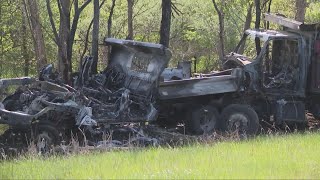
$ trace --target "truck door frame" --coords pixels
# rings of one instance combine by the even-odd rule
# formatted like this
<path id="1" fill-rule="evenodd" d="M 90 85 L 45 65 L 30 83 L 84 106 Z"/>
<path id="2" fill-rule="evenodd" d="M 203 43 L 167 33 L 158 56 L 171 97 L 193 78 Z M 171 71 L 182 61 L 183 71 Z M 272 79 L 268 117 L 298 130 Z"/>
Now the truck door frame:
<path id="1" fill-rule="evenodd" d="M 305 97 L 305 88 L 307 79 L 306 76 L 306 60 L 304 48 L 306 43 L 302 41 L 302 38 L 296 37 L 292 37 L 284 38 L 286 37 L 276 38 L 270 38 L 266 41 L 262 51 L 260 53 L 264 53 L 259 56 L 261 58 L 260 63 L 261 70 L 259 72 L 261 79 L 260 84 L 261 82 L 262 91 L 263 91 L 267 94 L 273 95 L 290 96 L 294 96 Z M 297 75 L 296 75 L 294 80 L 296 81 L 293 89 L 289 89 L 285 87 L 279 88 L 267 88 L 264 83 L 263 79 L 265 78 L 264 65 L 265 59 L 268 52 L 268 45 L 271 42 L 278 41 L 276 40 L 291 41 L 297 41 L 297 52 L 298 70 Z M 272 63 L 276 60 L 272 58 L 271 63 Z M 274 52 L 270 52 L 272 56 Z"/>

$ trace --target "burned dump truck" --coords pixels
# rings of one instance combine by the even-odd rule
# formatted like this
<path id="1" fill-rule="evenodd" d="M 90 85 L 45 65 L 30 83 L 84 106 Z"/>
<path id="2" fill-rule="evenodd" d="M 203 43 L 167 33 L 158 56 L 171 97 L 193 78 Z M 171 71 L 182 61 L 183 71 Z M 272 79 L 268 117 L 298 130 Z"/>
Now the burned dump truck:
<path id="1" fill-rule="evenodd" d="M 224 70 L 209 74 L 203 74 L 198 77 L 190 77 L 190 63 L 181 63 L 177 69 L 168 68 L 164 71 L 171 56 L 170 49 L 158 44 L 108 38 L 104 44 L 111 46 L 111 55 L 107 66 L 101 73 L 91 74 L 92 59 L 88 57 L 83 60 L 72 86 L 63 84 L 52 65 L 45 66 L 40 74 L 39 79 L 30 78 L 0 79 L 0 89 L 13 85 L 19 85 L 18 89 L 11 95 L 7 96 L 0 104 L 0 123 L 9 125 L 11 130 L 32 132 L 32 136 L 40 148 L 47 148 L 46 144 L 58 144 L 63 140 L 67 142 L 74 132 L 80 132 L 88 139 L 94 141 L 98 137 L 109 132 L 112 127 L 123 127 L 127 123 L 153 122 L 166 127 L 176 126 L 181 123 L 185 125 L 186 132 L 192 134 L 200 134 L 209 133 L 216 130 L 237 132 L 242 135 L 255 134 L 259 129 L 261 122 L 278 125 L 285 124 L 299 124 L 304 125 L 306 121 L 305 112 L 310 111 L 316 118 L 320 118 L 320 24 L 305 24 L 282 17 L 266 14 L 264 19 L 284 26 L 282 31 L 268 30 L 246 30 L 235 51 L 225 57 Z M 254 51 L 255 47 L 255 42 L 259 42 L 261 47 L 259 52 Z"/>
<path id="2" fill-rule="evenodd" d="M 210 132 L 215 129 L 222 130 L 236 131 L 240 133 L 255 134 L 259 129 L 261 122 L 277 125 L 285 124 L 305 125 L 306 121 L 305 111 L 312 113 L 316 118 L 320 118 L 320 63 L 320 24 L 305 24 L 282 17 L 266 13 L 265 20 L 284 26 L 282 31 L 269 30 L 246 30 L 239 44 L 234 51 L 225 57 L 224 70 L 219 72 L 205 75 L 199 78 L 193 78 L 185 80 L 165 81 L 160 83 L 159 94 L 160 113 L 159 121 L 165 124 L 184 122 L 189 132 L 200 134 Z M 255 51 L 255 42 L 259 42 L 261 47 L 260 53 Z"/>
<path id="3" fill-rule="evenodd" d="M 167 65 L 172 53 L 162 45 L 156 44 L 115 39 L 105 39 L 106 45 L 112 46 L 111 57 L 108 65 L 100 74 L 90 74 L 92 58 L 88 57 L 83 60 L 79 71 L 72 86 L 61 83 L 52 65 L 49 65 L 43 68 L 38 79 L 30 78 L 0 79 L 0 88 L 5 88 L 12 85 L 19 85 L 18 89 L 11 95 L 7 96 L 0 104 L 0 123 L 9 125 L 11 129 L 18 131 L 32 131 L 36 142 L 40 143 L 44 141 L 48 144 L 59 144 L 62 140 L 67 141 L 75 131 L 80 130 L 81 132 L 91 134 L 86 137 L 92 136 L 106 134 L 111 126 L 129 122 L 144 122 L 156 121 L 158 113 L 155 102 L 158 92 L 158 80 L 161 73 Z"/>

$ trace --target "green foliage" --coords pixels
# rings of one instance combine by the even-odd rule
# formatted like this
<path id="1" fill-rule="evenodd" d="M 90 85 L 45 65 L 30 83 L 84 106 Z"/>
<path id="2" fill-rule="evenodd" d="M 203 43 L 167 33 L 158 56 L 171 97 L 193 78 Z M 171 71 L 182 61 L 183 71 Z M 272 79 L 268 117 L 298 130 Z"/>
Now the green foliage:
<path id="1" fill-rule="evenodd" d="M 184 60 L 199 59 L 198 64 L 199 70 L 208 72 L 217 68 L 218 62 L 218 38 L 219 26 L 218 17 L 213 5 L 212 1 L 204 0 L 193 1 L 187 0 L 174 0 L 175 6 L 179 9 L 179 13 L 173 12 L 173 16 L 171 28 L 170 48 L 174 54 L 169 66 L 176 66 L 178 61 Z M 1 0 L 0 6 L 0 78 L 9 77 L 15 77 L 23 75 L 24 62 L 27 57 L 23 57 L 21 47 L 23 34 L 21 29 L 22 21 L 22 1 Z M 159 42 L 159 31 L 161 20 L 161 1 L 139 0 L 135 0 L 134 8 L 134 39 L 140 41 L 155 42 Z M 226 5 L 223 9 L 225 18 L 225 53 L 232 51 L 240 39 L 244 26 L 248 5 L 253 3 L 253 0 L 226 0 Z M 81 14 L 76 34 L 73 52 L 73 69 L 76 71 L 80 61 L 80 56 L 84 50 L 86 36 L 89 25 L 93 17 L 93 6 L 91 2 Z M 38 0 L 42 26 L 44 35 L 48 62 L 56 63 L 57 59 L 57 48 L 52 31 L 46 6 L 46 2 Z M 119 38 L 126 38 L 127 34 L 127 0 L 117 0 L 113 16 L 112 37 Z M 110 13 L 111 1 L 107 0 L 100 10 L 100 59 L 99 66 L 101 70 L 107 65 L 106 51 L 102 44 L 104 38 L 107 34 L 107 21 Z M 283 14 L 294 19 L 295 11 L 295 0 L 272 0 L 271 12 Z M 35 66 L 36 66 L 32 36 L 28 24 L 27 27 L 27 51 L 31 64 L 30 75 L 36 75 Z M 320 2 L 316 1 L 311 1 L 306 13 L 306 22 L 320 22 L 320 15 L 318 10 L 320 7 Z M 50 2 L 54 17 L 53 18 L 58 30 L 59 28 L 59 16 L 58 7 L 55 0 Z M 91 29 L 89 32 L 89 44 L 86 54 L 90 56 L 91 44 Z M 255 9 L 253 7 L 251 28 L 255 20 Z M 272 24 L 270 28 L 280 28 Z M 262 10 L 266 12 L 266 4 Z M 79 0 L 79 5 L 84 2 Z M 75 13 L 71 11 L 71 17 Z M 219 6 L 221 1 L 217 0 Z"/>
<path id="2" fill-rule="evenodd" d="M 320 134 L 294 134 L 296 135 L 259 137 L 248 141 L 232 142 L 218 142 L 211 144 L 204 145 L 202 144 L 185 147 L 167 148 L 153 148 L 142 150 L 121 151 L 101 153 L 96 153 L 85 155 L 78 155 L 66 157 L 52 157 L 47 159 L 34 157 L 11 161 L 6 161 L 0 162 L 0 178 L 3 179 L 145 179 L 149 178 L 158 179 L 264 179 L 320 179 L 320 156 L 318 148 L 320 139 Z"/>
<path id="3" fill-rule="evenodd" d="M 310 3 L 309 7 L 306 12 L 306 22 L 311 23 L 319 23 L 320 21 L 320 13 L 319 8 L 320 10 L 320 5 L 319 1 L 318 3 L 316 2 L 312 2 L 314 3 Z"/>
<path id="4" fill-rule="evenodd" d="M 13 1 L 5 0 L 0 2 L 0 78 L 9 77 L 23 76 L 24 71 L 23 70 L 24 66 L 23 61 L 24 63 L 24 58 L 21 52 L 22 43 L 22 33 L 21 29 L 22 19 L 22 13 L 19 1 Z M 33 54 L 33 50 L 31 34 L 29 33 L 26 35 L 28 36 L 26 44 L 28 49 L 28 53 L 32 55 Z M 32 61 L 32 67 L 35 67 L 35 62 L 31 59 L 29 60 Z M 30 69 L 34 72 L 34 68 Z"/>
<path id="5" fill-rule="evenodd" d="M 295 0 L 288 0 L 284 1 L 278 0 L 272 1 L 271 12 L 276 13 L 278 13 L 286 16 L 290 18 L 294 19 L 295 15 Z"/>

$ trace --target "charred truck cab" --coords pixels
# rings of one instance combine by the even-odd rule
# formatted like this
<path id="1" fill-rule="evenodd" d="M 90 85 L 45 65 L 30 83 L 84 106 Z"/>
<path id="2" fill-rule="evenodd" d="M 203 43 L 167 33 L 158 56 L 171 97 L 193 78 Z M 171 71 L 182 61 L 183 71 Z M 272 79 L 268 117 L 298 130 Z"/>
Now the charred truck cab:
<path id="1" fill-rule="evenodd" d="M 236 131 L 248 134 L 253 134 L 257 132 L 262 121 L 277 125 L 285 124 L 306 124 L 306 111 L 311 112 L 316 118 L 320 117 L 320 38 L 320 24 L 305 24 L 282 17 L 269 14 L 265 14 L 265 20 L 276 23 L 283 26 L 283 30 L 279 31 L 271 30 L 246 30 L 235 51 L 226 56 L 224 60 L 223 71 L 218 73 L 208 74 L 201 78 L 191 80 L 173 81 L 163 82 L 160 88 L 160 99 L 165 99 L 164 104 L 170 100 L 172 113 L 181 115 L 170 119 L 177 119 L 177 117 L 184 117 L 179 119 L 185 122 L 188 130 L 193 133 L 202 133 L 209 132 L 215 129 L 221 129 L 231 131 Z M 260 43 L 260 52 L 254 51 L 256 42 Z M 168 92 L 168 86 L 173 90 Z"/>
<path id="2" fill-rule="evenodd" d="M 256 104 L 255 111 L 262 117 L 268 117 L 273 116 L 276 124 L 280 124 L 285 121 L 290 122 L 291 121 L 305 123 L 305 105 L 307 77 L 308 68 L 310 63 L 309 57 L 304 50 L 306 47 L 306 40 L 301 35 L 284 31 L 262 30 L 246 30 L 244 38 L 252 38 L 254 42 L 258 38 L 262 45 L 260 53 L 249 63 L 243 66 L 243 70 L 245 75 L 245 81 L 249 83 L 245 87 L 246 91 L 251 93 L 262 102 L 249 102 L 249 104 Z M 226 61 L 225 67 L 230 67 L 231 63 L 234 58 L 230 61 Z M 241 57 L 236 59 L 239 61 Z M 230 56 L 235 56 L 231 54 Z"/>
<path id="3" fill-rule="evenodd" d="M 319 110 L 315 108 L 319 102 L 314 100 L 319 98 L 319 90 L 317 85 L 319 77 L 315 76 L 317 70 L 315 67 L 319 66 L 319 56 L 317 46 L 320 40 L 319 35 L 319 31 L 316 24 L 310 25 L 306 25 L 296 21 L 274 15 L 266 14 L 264 18 L 268 21 L 277 23 L 284 26 L 283 31 L 263 30 L 247 30 L 243 37 L 250 37 L 254 39 L 259 38 L 263 45 L 261 51 L 251 63 L 243 66 L 244 73 L 249 79 L 248 91 L 258 93 L 258 98 L 268 103 L 250 102 L 257 105 L 256 111 L 260 117 L 266 117 L 268 121 L 272 116 L 276 124 L 295 122 L 303 124 L 307 122 L 305 114 L 306 110 L 312 112 L 316 117 Z"/>

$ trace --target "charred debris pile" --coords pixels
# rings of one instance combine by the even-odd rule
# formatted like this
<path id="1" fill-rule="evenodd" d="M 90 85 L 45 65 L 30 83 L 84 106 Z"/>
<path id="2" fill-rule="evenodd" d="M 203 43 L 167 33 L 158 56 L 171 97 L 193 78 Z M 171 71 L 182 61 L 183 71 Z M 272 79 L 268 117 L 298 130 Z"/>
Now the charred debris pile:
<path id="1" fill-rule="evenodd" d="M 149 137 L 144 131 L 146 124 L 154 122 L 157 118 L 158 113 L 155 102 L 157 94 L 158 80 L 162 72 L 167 65 L 172 53 L 162 45 L 156 44 L 115 39 L 106 39 L 105 43 L 112 47 L 111 57 L 108 66 L 100 73 L 91 75 L 92 58 L 86 57 L 82 62 L 78 73 L 75 77 L 72 85 L 64 84 L 51 64 L 43 68 L 38 78 L 29 77 L 8 79 L 0 79 L 0 90 L 13 85 L 19 86 L 14 93 L 4 98 L 0 105 L 0 123 L 10 127 L 0 138 L 0 145 L 4 147 L 19 146 L 24 147 L 33 140 L 39 151 L 46 151 L 55 145 L 68 144 L 74 138 L 83 144 L 99 147 L 103 144 L 114 147 L 124 147 L 134 144 L 146 146 L 160 144 L 159 139 Z"/>

